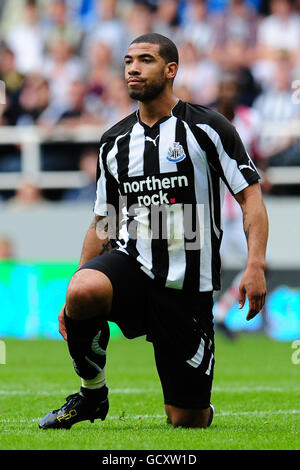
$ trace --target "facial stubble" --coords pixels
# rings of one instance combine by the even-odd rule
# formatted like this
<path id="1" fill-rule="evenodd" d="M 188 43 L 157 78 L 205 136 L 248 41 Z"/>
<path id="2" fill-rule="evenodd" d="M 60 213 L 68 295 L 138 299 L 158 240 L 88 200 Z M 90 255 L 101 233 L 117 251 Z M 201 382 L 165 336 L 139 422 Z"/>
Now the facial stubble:
<path id="1" fill-rule="evenodd" d="M 158 97 L 164 90 L 166 85 L 166 81 L 163 73 L 162 73 L 159 80 L 151 83 L 141 90 L 130 90 L 129 88 L 129 95 L 132 99 L 137 100 L 143 102 L 149 102 Z"/>

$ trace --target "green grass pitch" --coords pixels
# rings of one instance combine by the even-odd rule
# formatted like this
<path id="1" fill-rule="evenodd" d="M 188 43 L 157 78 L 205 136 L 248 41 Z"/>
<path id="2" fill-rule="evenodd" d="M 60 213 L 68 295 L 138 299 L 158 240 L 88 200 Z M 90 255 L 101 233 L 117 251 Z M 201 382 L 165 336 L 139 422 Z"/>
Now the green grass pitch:
<path id="1" fill-rule="evenodd" d="M 152 346 L 142 338 L 130 341 L 123 338 L 112 339 L 108 347 L 107 382 L 110 389 L 110 411 L 105 422 L 100 421 L 79 423 L 70 430 L 38 430 L 38 419 L 52 409 L 60 407 L 67 395 L 78 390 L 80 383 L 73 370 L 65 341 L 6 339 L 6 364 L 0 366 L 0 450 L 60 450 L 64 449 L 135 450 L 251 449 L 270 450 L 300 449 L 300 365 L 293 364 L 291 359 L 293 351 L 290 342 L 280 343 L 259 334 L 243 334 L 233 343 L 216 334 L 216 362 L 212 401 L 215 407 L 215 416 L 212 426 L 206 430 L 174 428 L 166 423 L 159 380 L 155 369 Z"/>

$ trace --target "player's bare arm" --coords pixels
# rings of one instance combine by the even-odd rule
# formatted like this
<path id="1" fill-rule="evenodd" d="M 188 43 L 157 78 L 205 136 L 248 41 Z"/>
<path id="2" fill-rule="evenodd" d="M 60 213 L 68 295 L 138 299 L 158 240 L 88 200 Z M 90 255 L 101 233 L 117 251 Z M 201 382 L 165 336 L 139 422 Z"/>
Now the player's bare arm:
<path id="1" fill-rule="evenodd" d="M 80 267 L 88 261 L 98 255 L 110 251 L 111 247 L 108 232 L 108 228 L 109 226 L 107 217 L 101 216 L 96 215 L 93 220 L 91 224 L 85 237 L 82 250 L 80 259 L 79 266 Z"/>
<path id="2" fill-rule="evenodd" d="M 79 268 L 88 261 L 96 256 L 100 254 L 104 254 L 105 252 L 109 252 L 112 248 L 108 233 L 109 225 L 107 217 L 101 216 L 96 215 L 93 220 L 89 228 L 85 237 L 82 250 L 79 264 L 78 268 Z M 67 337 L 64 319 L 64 315 L 65 303 L 60 312 L 58 317 L 59 325 L 59 331 L 63 338 L 67 341 Z"/>
<path id="3" fill-rule="evenodd" d="M 266 294 L 265 267 L 265 258 L 268 235 L 268 218 L 260 187 L 258 183 L 249 186 L 235 196 L 240 205 L 243 213 L 243 220 L 244 230 L 248 246 L 248 260 L 246 268 L 240 284 L 239 304 L 239 308 L 243 308 L 247 295 L 249 302 L 249 309 L 246 319 L 250 320 L 256 316 L 264 306 Z"/>

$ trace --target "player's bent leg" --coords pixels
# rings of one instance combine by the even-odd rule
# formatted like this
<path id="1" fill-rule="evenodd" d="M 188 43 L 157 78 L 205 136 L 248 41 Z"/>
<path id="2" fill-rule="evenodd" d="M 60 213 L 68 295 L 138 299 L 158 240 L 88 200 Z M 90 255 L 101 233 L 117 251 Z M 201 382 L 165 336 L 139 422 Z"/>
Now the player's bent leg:
<path id="1" fill-rule="evenodd" d="M 106 320 L 109 314 L 111 308 L 113 291 L 111 282 L 106 275 L 98 271 L 91 269 L 84 269 L 77 272 L 72 278 L 69 284 L 67 292 L 66 301 L 65 322 L 68 340 L 69 351 L 72 358 L 76 373 L 83 379 L 88 380 L 93 380 L 104 368 L 106 360 L 106 349 L 109 338 L 109 327 Z"/>
<path id="2" fill-rule="evenodd" d="M 165 410 L 168 418 L 168 422 L 172 424 L 174 428 L 175 427 L 200 428 L 205 428 L 211 425 L 213 415 L 213 408 L 211 404 L 210 407 L 202 410 L 186 409 L 178 408 L 174 406 L 170 405 L 165 405 Z"/>
<path id="3" fill-rule="evenodd" d="M 81 377 L 81 385 L 80 392 L 67 397 L 66 402 L 59 410 L 54 410 L 41 419 L 39 426 L 43 429 L 68 429 L 79 421 L 100 419 L 104 420 L 109 410 L 108 391 L 105 381 L 106 350 L 109 339 L 109 328 L 107 320 L 121 322 L 125 337 L 133 337 L 145 334 L 144 322 L 140 318 L 140 311 L 128 298 L 128 288 L 134 285 L 138 293 L 135 297 L 136 306 L 140 304 L 136 299 L 145 299 L 146 274 L 142 274 L 136 263 L 123 253 L 112 250 L 111 252 L 94 258 L 81 267 L 73 276 L 68 286 L 66 307 L 64 317 L 68 346 L 76 373 Z"/>
<path id="4" fill-rule="evenodd" d="M 105 384 L 104 368 L 106 363 L 106 350 L 109 339 L 109 327 L 106 319 L 110 311 L 112 300 L 112 286 L 110 280 L 102 273 L 89 269 L 78 271 L 71 279 L 67 293 L 65 319 L 69 350 L 76 373 L 81 377 L 82 385 L 80 392 L 67 397 L 66 402 L 60 408 L 49 413 L 40 421 L 39 427 L 43 429 L 68 429 L 74 424 L 81 421 L 88 420 L 92 422 L 96 419 L 104 420 L 108 412 L 109 407 L 108 394 L 108 389 Z"/>

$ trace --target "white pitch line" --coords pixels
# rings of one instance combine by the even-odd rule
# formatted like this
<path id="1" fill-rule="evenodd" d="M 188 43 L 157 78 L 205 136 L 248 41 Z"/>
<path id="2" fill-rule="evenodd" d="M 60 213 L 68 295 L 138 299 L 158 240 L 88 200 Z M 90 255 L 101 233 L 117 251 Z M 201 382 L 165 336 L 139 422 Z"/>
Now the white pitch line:
<path id="1" fill-rule="evenodd" d="M 286 393 L 284 392 L 300 393 L 300 389 L 296 388 L 292 389 L 288 387 L 287 388 L 277 387 L 260 386 L 248 387 L 238 387 L 216 386 L 212 388 L 212 393 L 244 393 L 263 392 Z M 70 395 L 71 391 L 69 390 L 65 390 L 57 389 L 56 391 L 38 390 L 16 390 L 2 389 L 0 391 L 0 395 L 25 395 L 48 396 L 54 396 L 60 394 Z M 117 388 L 113 389 L 110 389 L 109 394 L 130 394 L 157 393 L 161 393 L 161 390 L 156 388 L 150 389 L 152 388 L 143 389 L 145 388 Z"/>
<path id="2" fill-rule="evenodd" d="M 246 393 L 257 392 L 273 392 L 277 393 L 278 392 L 280 393 L 289 391 L 295 393 L 300 392 L 300 388 L 296 388 L 292 389 L 288 387 L 285 388 L 283 387 L 258 386 L 249 387 L 241 386 L 234 387 L 226 386 L 213 386 L 212 391 L 213 392 L 237 393 L 241 393 L 248 392 Z"/>
<path id="3" fill-rule="evenodd" d="M 59 389 L 56 391 L 36 390 L 32 390 L 28 389 L 26 390 L 0 390 L 0 395 L 25 395 L 48 396 L 52 396 L 60 394 L 68 395 L 72 392 L 69 390 L 63 390 Z M 147 388 L 149 389 L 129 388 L 122 388 L 118 389 L 110 389 L 109 394 L 132 394 L 153 393 L 161 393 L 160 389 L 153 389 Z"/>
<path id="4" fill-rule="evenodd" d="M 248 416 L 253 415 L 258 416 L 271 415 L 292 414 L 299 414 L 300 410 L 294 409 L 292 410 L 278 410 L 274 411 L 270 410 L 262 410 L 248 411 L 242 412 L 222 411 L 219 413 L 214 414 L 217 416 L 244 416 L 244 415 Z"/>
<path id="5" fill-rule="evenodd" d="M 215 413 L 215 417 L 222 416 L 234 416 L 255 415 L 260 416 L 269 415 L 292 414 L 300 414 L 300 410 L 294 409 L 292 410 L 275 410 L 277 411 L 269 410 L 265 410 L 238 412 L 226 411 Z M 137 415 L 131 416 L 129 415 L 124 417 L 114 416 L 109 416 L 106 418 L 111 419 L 124 420 L 128 419 L 161 418 L 166 418 L 166 414 L 146 415 Z"/>
<path id="6" fill-rule="evenodd" d="M 214 413 L 216 417 L 231 416 L 256 416 L 260 417 L 272 415 L 273 416 L 286 414 L 287 415 L 296 415 L 300 414 L 300 410 L 296 409 L 290 410 L 269 410 L 247 411 L 243 412 L 241 411 L 237 412 L 231 411 L 222 411 L 218 413 Z M 117 415 L 113 416 L 109 416 L 105 419 L 112 420 L 126 421 L 131 419 L 135 420 L 148 419 L 165 419 L 167 415 L 163 414 L 146 414 L 144 415 L 131 415 L 119 416 Z M 0 419 L 0 423 L 6 424 L 10 424 L 25 423 L 23 424 L 37 423 L 42 417 L 38 417 L 33 419 L 12 419 L 6 418 Z"/>

